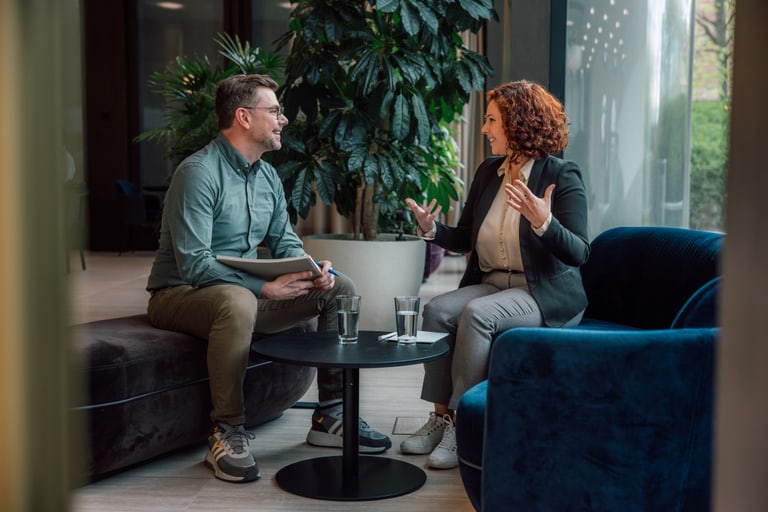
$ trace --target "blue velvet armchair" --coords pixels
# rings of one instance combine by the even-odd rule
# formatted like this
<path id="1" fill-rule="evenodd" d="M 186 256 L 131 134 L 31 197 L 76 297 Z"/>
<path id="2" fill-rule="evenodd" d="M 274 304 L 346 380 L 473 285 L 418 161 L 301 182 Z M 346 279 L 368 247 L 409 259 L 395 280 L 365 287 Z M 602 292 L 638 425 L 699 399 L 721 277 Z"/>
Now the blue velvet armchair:
<path id="1" fill-rule="evenodd" d="M 590 260 L 581 268 L 589 304 L 581 325 L 570 328 L 516 328 L 499 333 L 492 344 L 488 379 L 466 392 L 457 410 L 457 439 L 461 475 L 470 500 L 478 511 L 661 511 L 698 512 L 710 509 L 715 340 L 718 334 L 717 319 L 718 261 L 723 235 L 684 229 L 649 227 L 622 227 L 606 231 L 593 240 Z"/>

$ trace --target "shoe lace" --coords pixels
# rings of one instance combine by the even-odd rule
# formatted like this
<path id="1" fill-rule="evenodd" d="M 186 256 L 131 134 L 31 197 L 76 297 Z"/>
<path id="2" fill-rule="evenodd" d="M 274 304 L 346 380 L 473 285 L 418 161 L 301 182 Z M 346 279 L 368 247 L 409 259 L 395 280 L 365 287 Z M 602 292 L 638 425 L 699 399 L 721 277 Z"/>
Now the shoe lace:
<path id="1" fill-rule="evenodd" d="M 361 417 L 358 418 L 359 425 L 359 429 L 365 431 L 369 431 L 373 430 L 365 420 Z M 342 412 L 338 412 L 331 415 L 331 416 L 335 416 L 339 421 L 343 421 L 343 414 Z"/>
<path id="2" fill-rule="evenodd" d="M 368 423 L 362 418 L 358 418 L 359 422 L 359 429 L 363 430 L 368 431 L 372 430 Z"/>
<path id="3" fill-rule="evenodd" d="M 425 435 L 433 432 L 437 430 L 441 425 L 442 421 L 434 412 L 430 412 L 429 420 L 423 425 L 419 429 L 414 435 L 419 436 Z"/>
<path id="4" fill-rule="evenodd" d="M 250 440 L 255 439 L 255 433 L 244 430 L 243 426 L 239 425 L 224 432 L 221 437 L 222 443 L 226 443 L 232 451 L 233 453 L 238 454 L 242 453 L 246 450 Z"/>
<path id="5" fill-rule="evenodd" d="M 449 415 L 446 415 L 442 418 L 445 424 L 445 428 L 442 439 L 436 448 L 445 450 L 452 452 L 456 452 L 457 448 L 456 443 L 455 428 L 454 423 L 452 419 Z"/>

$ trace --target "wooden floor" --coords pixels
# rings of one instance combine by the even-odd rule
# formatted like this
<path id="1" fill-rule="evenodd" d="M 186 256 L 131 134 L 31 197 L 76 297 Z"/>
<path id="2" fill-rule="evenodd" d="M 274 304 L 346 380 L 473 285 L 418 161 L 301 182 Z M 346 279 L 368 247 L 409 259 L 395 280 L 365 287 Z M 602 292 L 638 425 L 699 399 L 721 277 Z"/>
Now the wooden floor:
<path id="1" fill-rule="evenodd" d="M 383 455 L 410 462 L 425 469 L 428 481 L 422 488 L 408 495 L 384 500 L 357 502 L 337 502 L 308 499 L 286 493 L 275 484 L 274 475 L 282 466 L 308 458 L 340 453 L 339 450 L 311 447 L 304 442 L 310 423 L 311 409 L 289 409 L 280 419 L 253 429 L 256 437 L 251 446 L 261 469 L 262 479 L 252 483 L 234 484 L 217 480 L 202 462 L 206 452 L 205 444 L 180 451 L 74 490 L 71 496 L 70 510 L 78 512 L 131 512 L 212 511 L 352 511 L 369 512 L 390 511 L 405 512 L 430 510 L 469 512 L 473 510 L 464 491 L 458 470 L 430 470 L 425 467 L 426 456 L 405 456 L 398 453 L 399 444 L 407 435 L 399 433 L 418 427 L 426 418 L 431 405 L 419 399 L 423 367 L 419 366 L 360 370 L 360 413 L 374 428 L 391 436 L 394 446 Z M 152 257 L 152 253 L 93 253 L 86 255 L 87 270 L 81 272 L 77 255 L 73 255 L 71 278 L 73 323 L 89 321 L 144 312 L 148 296 L 144 289 Z M 447 256 L 437 271 L 421 287 L 422 304 L 435 295 L 456 287 L 464 268 L 464 257 Z M 314 385 L 301 401 L 315 401 L 317 397 Z"/>

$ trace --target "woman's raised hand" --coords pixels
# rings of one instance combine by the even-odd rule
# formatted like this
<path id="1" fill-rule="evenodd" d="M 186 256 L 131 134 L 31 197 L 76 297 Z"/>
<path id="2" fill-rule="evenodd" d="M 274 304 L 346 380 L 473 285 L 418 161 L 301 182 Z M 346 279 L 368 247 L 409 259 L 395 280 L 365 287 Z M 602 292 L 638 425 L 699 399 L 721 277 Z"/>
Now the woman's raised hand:
<path id="1" fill-rule="evenodd" d="M 434 199 L 425 207 L 421 207 L 412 198 L 406 198 L 405 202 L 408 207 L 414 214 L 421 230 L 424 232 L 428 232 L 434 228 L 435 220 L 441 212 L 441 206 L 435 207 L 437 203 L 436 199 Z"/>
<path id="2" fill-rule="evenodd" d="M 507 204 L 518 211 L 535 227 L 541 226 L 546 220 L 551 210 L 552 194 L 555 188 L 555 184 L 551 184 L 546 188 L 543 199 L 538 197 L 530 191 L 526 184 L 519 180 L 515 180 L 512 184 L 507 183 L 504 187 L 505 193 L 508 195 Z"/>

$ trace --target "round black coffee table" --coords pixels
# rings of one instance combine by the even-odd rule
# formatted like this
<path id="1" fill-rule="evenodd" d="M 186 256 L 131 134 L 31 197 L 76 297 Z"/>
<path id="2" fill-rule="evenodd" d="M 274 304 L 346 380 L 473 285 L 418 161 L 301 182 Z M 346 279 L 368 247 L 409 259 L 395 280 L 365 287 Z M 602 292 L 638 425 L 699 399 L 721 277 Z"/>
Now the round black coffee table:
<path id="1" fill-rule="evenodd" d="M 378 341 L 379 331 L 361 331 L 357 344 L 339 344 L 337 331 L 319 331 L 308 333 L 285 333 L 257 341 L 251 346 L 254 352 L 267 359 L 300 365 L 343 369 L 344 386 L 342 455 L 313 458 L 291 464 L 279 470 L 275 477 L 278 485 L 286 491 L 302 496 L 320 499 L 351 501 L 382 499 L 403 495 L 419 489 L 426 482 L 426 474 L 421 468 L 406 462 L 385 457 L 359 455 L 359 368 L 406 366 L 435 360 L 446 355 L 449 349 L 446 343 L 440 340 L 430 344 L 399 345 L 394 341 Z"/>

